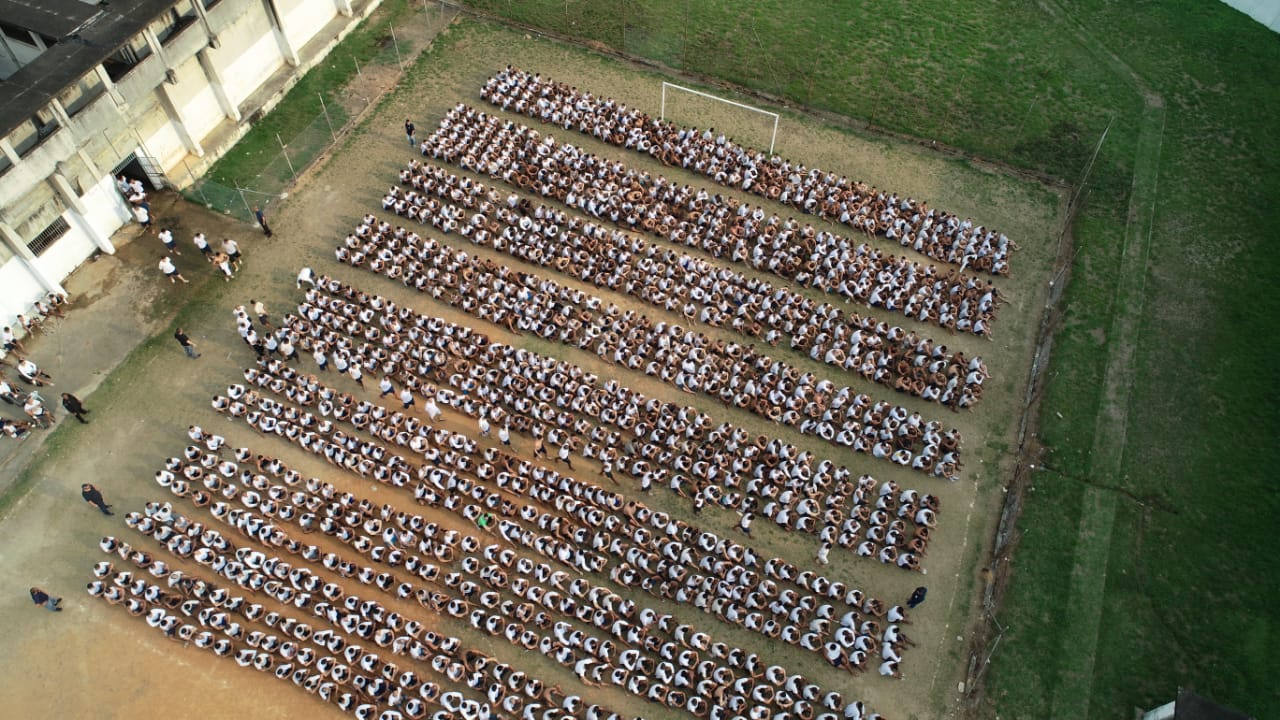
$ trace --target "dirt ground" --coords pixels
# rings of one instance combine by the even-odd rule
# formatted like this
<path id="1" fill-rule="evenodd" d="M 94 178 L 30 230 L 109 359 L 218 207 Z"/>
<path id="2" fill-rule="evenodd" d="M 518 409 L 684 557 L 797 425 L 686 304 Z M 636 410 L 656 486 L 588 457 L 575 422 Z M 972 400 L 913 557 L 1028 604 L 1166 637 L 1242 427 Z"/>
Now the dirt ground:
<path id="1" fill-rule="evenodd" d="M 88 264 L 68 282 L 79 300 L 75 314 L 32 348 L 38 361 L 87 400 L 93 424 L 66 429 L 54 443 L 19 449 L 3 470 L 6 484 L 25 466 L 35 467 L 34 482 L 7 507 L 0 525 L 0 613 L 10 630 L 0 637 L 5 713 L 14 717 L 152 717 L 164 714 L 272 718 L 310 712 L 337 718 L 340 712 L 274 680 L 167 641 L 138 621 L 83 594 L 102 534 L 140 541 L 117 517 L 104 517 L 79 501 L 77 484 L 95 481 L 121 514 L 163 496 L 150 478 L 164 458 L 186 446 L 185 427 L 194 422 L 226 436 L 232 446 L 249 445 L 362 496 L 412 507 L 405 497 L 343 475 L 275 440 L 274 445 L 212 413 L 207 398 L 237 379 L 252 357 L 236 335 L 230 309 L 256 297 L 276 315 L 290 311 L 300 298 L 292 279 L 303 264 L 427 312 L 478 327 L 499 341 L 522 343 L 608 375 L 590 355 L 515 338 L 378 276 L 335 264 L 331 250 L 365 213 L 379 211 L 378 200 L 411 155 L 400 130 L 404 117 L 413 117 L 424 136 L 448 108 L 461 100 L 482 107 L 477 88 L 508 61 L 656 111 L 661 96 L 658 76 L 548 41 L 464 22 L 454 26 L 396 92 L 275 210 L 273 240 L 189 206 L 171 208 L 184 253 L 178 264 L 206 286 L 166 286 L 155 269 L 160 242 L 145 236 L 124 245 L 117 255 Z M 891 602 L 902 602 L 916 585 L 928 585 L 930 598 L 916 613 L 909 633 L 920 645 L 904 654 L 904 680 L 838 675 L 817 657 L 781 643 L 769 644 L 684 608 L 646 598 L 646 603 L 699 624 L 716 638 L 758 651 L 895 719 L 950 716 L 965 669 L 967 629 L 980 592 L 980 572 L 1009 467 L 1034 340 L 1065 201 L 1051 191 L 912 146 L 864 137 L 783 114 L 777 153 L 917 197 L 1000 229 L 1023 246 L 1013 259 L 1015 278 L 999 283 L 1011 302 L 1001 310 L 993 343 L 971 337 L 947 337 L 948 346 L 984 356 L 993 373 L 983 403 L 973 412 L 956 415 L 896 394 L 891 399 L 963 430 L 967 465 L 962 482 L 949 484 L 768 425 L 755 416 L 696 401 L 710 416 L 781 437 L 852 468 L 942 497 L 942 516 L 921 576 L 835 554 L 827 573 Z M 590 691 L 542 656 L 474 635 L 450 619 L 439 626 L 499 658 L 630 715 L 659 717 L 654 706 L 613 691 Z M 196 227 L 241 238 L 247 264 L 233 282 L 222 283 L 187 250 Z M 811 567 L 815 538 L 783 533 L 760 522 L 752 545 Z M 682 103 L 678 120 L 746 132 L 759 121 L 697 103 Z M 188 361 L 167 334 L 170 320 L 178 312 L 205 355 Z M 66 613 L 50 614 L 29 604 L 24 590 L 35 583 L 66 597 Z M 655 171 L 639 157 L 562 131 L 556 137 Z M 643 376 L 627 375 L 625 384 L 668 399 L 680 394 Z M 707 511 L 697 523 L 728 535 L 737 516 Z M 779 347 L 774 355 L 825 377 L 834 372 Z M 689 509 L 655 493 L 649 503 L 689 520 Z M 892 394 L 854 378 L 838 378 L 879 398 Z M 474 433 L 473 422 L 451 413 L 449 429 Z M 129 351 L 159 331 L 165 342 L 143 347 L 121 366 Z M 96 394 L 92 390 L 114 366 L 114 376 Z M 593 468 L 577 475 L 604 483 Z"/>

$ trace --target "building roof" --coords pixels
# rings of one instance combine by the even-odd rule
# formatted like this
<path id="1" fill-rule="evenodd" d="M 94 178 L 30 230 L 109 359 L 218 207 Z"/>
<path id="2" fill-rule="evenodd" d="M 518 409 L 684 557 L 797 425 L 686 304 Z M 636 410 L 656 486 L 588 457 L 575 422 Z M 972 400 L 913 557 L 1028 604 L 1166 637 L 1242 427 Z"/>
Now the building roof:
<path id="1" fill-rule="evenodd" d="M 56 42 L 31 62 L 0 83 L 0 137 L 6 136 L 44 107 L 67 87 L 74 84 L 179 0 L 106 0 L 94 6 L 77 0 L 0 0 L 0 17 L 6 23 L 53 38 Z"/>

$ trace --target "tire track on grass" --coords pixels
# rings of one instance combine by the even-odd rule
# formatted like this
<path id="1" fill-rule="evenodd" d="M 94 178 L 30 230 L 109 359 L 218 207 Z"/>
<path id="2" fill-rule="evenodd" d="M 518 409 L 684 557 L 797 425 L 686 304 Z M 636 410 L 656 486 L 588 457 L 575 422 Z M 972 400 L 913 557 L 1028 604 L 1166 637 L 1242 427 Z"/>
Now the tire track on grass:
<path id="1" fill-rule="evenodd" d="M 1133 181 L 1121 254 L 1121 263 L 1114 300 L 1108 352 L 1088 475 L 1097 478 L 1118 478 L 1122 469 L 1138 339 L 1143 311 L 1150 241 L 1158 192 L 1159 166 L 1165 126 L 1164 100 L 1135 72 L 1052 0 L 1038 3 L 1047 14 L 1068 24 L 1078 39 L 1134 85 L 1144 101 L 1135 156 Z M 1057 681 L 1052 694 L 1051 717 L 1089 718 L 1095 663 L 1115 517 L 1120 495 L 1110 489 L 1092 485 L 1085 487 L 1070 581 Z"/>

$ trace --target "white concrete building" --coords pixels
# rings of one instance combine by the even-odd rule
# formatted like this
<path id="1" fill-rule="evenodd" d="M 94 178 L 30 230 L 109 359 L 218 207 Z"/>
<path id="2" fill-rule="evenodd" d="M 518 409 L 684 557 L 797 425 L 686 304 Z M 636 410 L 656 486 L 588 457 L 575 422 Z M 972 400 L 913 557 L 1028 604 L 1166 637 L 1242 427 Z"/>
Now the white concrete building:
<path id="1" fill-rule="evenodd" d="M 273 106 L 309 67 L 321 60 L 380 0 L 24 0 L 0 0 L 0 324 L 6 324 L 49 291 L 61 291 L 60 281 L 96 251 L 115 252 L 109 237 L 133 216 L 113 180 L 119 173 L 146 180 L 154 187 L 187 185 L 242 136 L 253 118 Z"/>

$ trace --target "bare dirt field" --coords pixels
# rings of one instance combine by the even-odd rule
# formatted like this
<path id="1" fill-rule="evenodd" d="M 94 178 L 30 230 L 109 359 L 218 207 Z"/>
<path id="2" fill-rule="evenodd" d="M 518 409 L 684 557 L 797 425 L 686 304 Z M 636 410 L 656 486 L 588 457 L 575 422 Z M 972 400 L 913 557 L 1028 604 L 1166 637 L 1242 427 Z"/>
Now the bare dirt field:
<path id="1" fill-rule="evenodd" d="M 150 479 L 164 459 L 188 445 L 184 430 L 192 422 L 226 436 L 231 447 L 247 445 L 358 495 L 415 509 L 411 497 L 342 473 L 278 440 L 265 439 L 211 411 L 208 398 L 237 380 L 254 357 L 235 334 L 232 307 L 260 298 L 276 316 L 293 310 L 301 296 L 292 283 L 299 266 L 309 266 L 429 314 L 476 327 L 498 341 L 527 346 L 607 376 L 618 371 L 569 346 L 550 346 L 511 335 L 383 278 L 335 263 L 332 249 L 368 211 L 381 214 L 379 199 L 411 157 L 400 127 L 405 116 L 416 120 L 421 138 L 459 101 L 490 110 L 477 95 L 483 80 L 509 62 L 657 112 L 659 76 L 577 49 L 466 20 L 450 28 L 372 116 L 296 187 L 274 216 L 275 239 L 265 240 L 249 226 L 221 230 L 242 240 L 247 264 L 233 282 L 221 283 L 186 250 L 184 266 L 209 283 L 203 290 L 164 287 L 154 269 L 160 243 L 143 236 L 114 257 L 79 272 L 72 286 L 101 295 L 73 315 L 104 323 L 134 313 L 127 338 L 134 342 L 162 330 L 159 341 L 141 346 L 102 389 L 87 398 L 93 424 L 65 431 L 35 458 L 17 460 L 4 471 L 16 478 L 19 464 L 33 463 L 32 483 L 7 506 L 0 530 L 1 614 L 9 630 L 0 639 L 5 714 L 15 717 L 294 717 L 304 712 L 339 718 L 341 713 L 290 685 L 165 639 L 141 622 L 84 594 L 100 536 L 113 534 L 145 546 L 147 541 L 124 526 L 119 516 L 153 499 L 170 499 Z M 983 356 L 993 374 L 980 407 L 959 415 L 837 372 L 780 346 L 775 357 L 958 427 L 965 437 L 966 467 L 961 481 L 950 484 L 820 442 L 703 398 L 692 399 L 635 372 L 619 379 L 646 394 L 694 404 L 720 420 L 779 437 L 853 469 L 941 496 L 942 514 L 921 576 L 836 552 L 826 573 L 892 603 L 902 603 L 917 584 L 929 586 L 929 600 L 914 614 L 910 634 L 920 644 L 904 655 L 904 680 L 838 674 L 815 655 L 735 629 L 668 601 L 645 597 L 642 602 L 696 623 L 720 639 L 763 654 L 894 719 L 949 716 L 965 671 L 967 635 L 981 590 L 981 569 L 1001 501 L 1053 258 L 1066 200 L 1050 190 L 914 146 L 863 137 L 784 112 L 776 153 L 912 196 L 999 229 L 1022 245 L 1013 258 L 1014 277 L 998 282 L 1006 298 L 991 342 L 969 336 L 946 337 L 947 346 Z M 414 604 L 403 611 L 506 662 L 628 715 L 658 717 L 668 712 L 616 690 L 588 689 L 550 659 L 474 633 L 464 622 L 429 617 Z M 760 524 L 751 544 L 811 569 L 817 540 Z M 683 103 L 677 120 L 726 128 L 760 121 L 708 104 Z M 678 173 L 578 135 L 560 131 L 555 137 L 655 172 Z M 204 355 L 188 361 L 163 329 L 177 311 Z M 107 518 L 81 503 L 76 489 L 85 480 L 99 485 L 119 514 Z M 31 606 L 24 591 L 34 583 L 65 597 L 66 611 L 56 615 Z M 124 351 L 89 345 L 75 354 L 98 374 L 124 357 Z M 707 510 L 695 522 L 724 536 L 731 535 L 738 515 Z M 193 229 L 217 221 L 185 207 L 177 234 L 187 249 Z M 680 519 L 694 519 L 687 504 L 658 492 L 646 501 Z M 444 426 L 474 435 L 474 421 L 450 411 Z M 469 246 L 467 250 L 543 276 L 548 272 Z M 606 485 L 594 463 L 580 463 L 577 477 Z M 362 392 L 349 380 L 329 380 L 340 388 L 376 400 L 376 389 Z M 35 341 L 38 359 L 65 333 Z M 889 321 L 936 337 L 938 331 L 888 316 Z M 641 307 L 629 297 L 608 297 L 623 307 Z M 190 504 L 176 503 L 179 513 L 203 514 Z M 522 436 L 515 449 L 527 453 L 532 441 Z M 558 275 L 558 281 L 601 293 Z"/>

